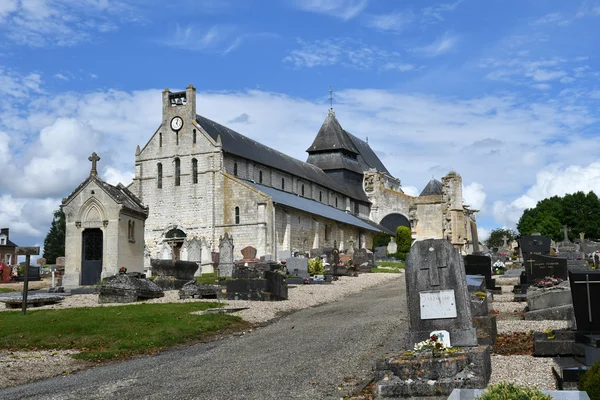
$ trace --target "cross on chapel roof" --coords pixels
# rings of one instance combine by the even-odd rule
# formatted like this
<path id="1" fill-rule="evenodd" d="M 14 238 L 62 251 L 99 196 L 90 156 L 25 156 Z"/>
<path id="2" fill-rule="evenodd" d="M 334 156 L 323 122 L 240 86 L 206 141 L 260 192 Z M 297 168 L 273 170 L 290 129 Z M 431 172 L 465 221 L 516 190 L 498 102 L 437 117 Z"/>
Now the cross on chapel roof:
<path id="1" fill-rule="evenodd" d="M 98 153 L 93 152 L 91 156 L 87 159 L 92 162 L 92 167 L 90 172 L 90 176 L 97 176 L 97 160 L 98 162 L 101 158 L 96 154 Z"/>

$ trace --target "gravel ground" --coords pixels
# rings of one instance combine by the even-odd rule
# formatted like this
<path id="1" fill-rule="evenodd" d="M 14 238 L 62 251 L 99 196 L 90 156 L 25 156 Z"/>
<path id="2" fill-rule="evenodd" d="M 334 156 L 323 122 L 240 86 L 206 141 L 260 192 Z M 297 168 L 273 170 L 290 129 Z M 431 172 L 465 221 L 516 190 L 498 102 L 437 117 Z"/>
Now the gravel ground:
<path id="1" fill-rule="evenodd" d="M 527 302 L 498 302 L 494 301 L 491 305 L 491 309 L 497 311 L 501 313 L 511 313 L 520 312 L 524 310 L 527 305 Z"/>
<path id="2" fill-rule="evenodd" d="M 536 358 L 531 356 L 519 355 L 510 356 L 492 355 L 492 374 L 489 384 L 495 384 L 504 381 L 510 382 L 527 387 L 534 387 L 543 390 L 556 390 L 555 383 L 551 370 L 555 364 L 552 358 Z"/>
<path id="3" fill-rule="evenodd" d="M 532 330 L 537 331 L 544 331 L 550 329 L 554 330 L 567 328 L 570 327 L 570 321 L 555 321 L 551 320 L 539 321 L 511 320 L 498 320 L 497 325 L 498 333 L 521 332 L 528 332 Z"/>
<path id="4" fill-rule="evenodd" d="M 344 277 L 330 285 L 305 285 L 294 287 L 290 286 L 288 300 L 277 302 L 259 302 L 227 300 L 228 308 L 248 307 L 248 309 L 234 314 L 252 323 L 265 323 L 281 314 L 339 300 L 345 296 L 401 278 L 404 274 L 373 273 L 375 274 L 362 274 L 357 278 Z M 71 351 L 44 351 L 42 352 L 0 352 L 0 388 L 22 384 L 35 380 L 56 376 L 68 372 L 88 367 L 90 365 L 70 357 Z M 123 306 L 128 304 L 98 304 L 98 294 L 68 295 L 61 303 L 33 308 L 29 310 L 56 309 L 87 307 Z M 141 302 L 135 304 L 154 303 L 216 301 L 214 300 L 179 300 L 178 291 L 165 291 L 165 297 Z M 10 309 L 1 304 L 0 311 L 9 311 L 20 312 L 20 309 Z"/>

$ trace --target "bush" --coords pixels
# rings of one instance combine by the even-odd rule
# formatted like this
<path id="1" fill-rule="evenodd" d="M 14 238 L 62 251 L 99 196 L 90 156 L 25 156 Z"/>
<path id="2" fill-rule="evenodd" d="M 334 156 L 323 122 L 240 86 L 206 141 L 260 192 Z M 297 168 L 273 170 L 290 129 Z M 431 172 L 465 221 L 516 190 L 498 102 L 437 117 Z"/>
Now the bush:
<path id="1" fill-rule="evenodd" d="M 381 232 L 376 234 L 373 238 L 373 249 L 380 247 L 388 246 L 390 242 L 392 237 L 388 234 Z"/>
<path id="2" fill-rule="evenodd" d="M 550 395 L 543 394 L 540 390 L 536 389 L 521 387 L 511 383 L 506 382 L 502 382 L 498 384 L 490 386 L 481 396 L 477 397 L 478 400 L 553 400 Z"/>
<path id="3" fill-rule="evenodd" d="M 578 386 L 579 390 L 586 391 L 591 400 L 600 400 L 600 361 L 596 361 L 584 374 L 580 375 L 579 382 Z"/>
<path id="4" fill-rule="evenodd" d="M 405 261 L 407 256 L 407 253 L 398 252 L 393 255 L 394 257 L 395 258 L 402 261 Z"/>
<path id="5" fill-rule="evenodd" d="M 396 235 L 397 251 L 400 253 L 408 253 L 410 250 L 412 242 L 412 237 L 410 228 L 404 226 L 400 226 L 397 228 Z"/>
<path id="6" fill-rule="evenodd" d="M 320 257 L 316 257 L 308 260 L 308 271 L 309 275 L 321 275 L 325 273 L 325 270 L 323 266 L 323 261 Z"/>

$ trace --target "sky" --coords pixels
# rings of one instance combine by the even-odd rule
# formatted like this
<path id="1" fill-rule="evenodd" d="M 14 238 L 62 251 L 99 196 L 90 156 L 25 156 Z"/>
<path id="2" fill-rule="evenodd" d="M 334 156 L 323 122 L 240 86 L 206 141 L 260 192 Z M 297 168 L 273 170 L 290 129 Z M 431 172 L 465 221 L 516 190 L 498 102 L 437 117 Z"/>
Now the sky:
<path id="1" fill-rule="evenodd" d="M 499 227 L 514 228 L 524 209 L 549 196 L 592 190 L 600 195 L 600 44 L 600 1 L 526 0 L 169 0 L 0 0 L 0 149 L 0 227 L 10 227 L 11 240 L 22 246 L 42 245 L 55 209 L 90 173 L 88 157 L 95 150 L 100 156 L 99 175 L 109 182 L 128 184 L 133 176 L 136 145 L 144 146 L 161 122 L 161 90 L 181 90 L 191 83 L 198 89 L 197 112 L 302 161 L 329 109 L 329 87 L 333 89 L 333 107 L 343 128 L 369 142 L 393 176 L 400 179 L 406 194 L 417 195 L 432 178 L 440 179 L 452 169 L 462 175 L 465 203 L 477 210 L 480 239 Z"/>

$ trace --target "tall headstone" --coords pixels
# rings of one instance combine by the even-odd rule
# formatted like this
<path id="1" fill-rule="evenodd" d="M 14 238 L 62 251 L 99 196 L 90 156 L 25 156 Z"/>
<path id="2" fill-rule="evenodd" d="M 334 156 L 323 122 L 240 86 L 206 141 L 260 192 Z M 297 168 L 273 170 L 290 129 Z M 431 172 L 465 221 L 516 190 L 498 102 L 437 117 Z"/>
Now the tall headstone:
<path id="1" fill-rule="evenodd" d="M 212 256 L 212 248 L 211 243 L 204 238 L 200 239 L 201 251 L 201 268 L 203 273 L 213 273 L 214 271 Z"/>
<path id="2" fill-rule="evenodd" d="M 406 267 L 406 283 L 409 319 L 409 345 L 428 339 L 430 332 L 437 330 L 445 330 L 449 332 L 452 345 L 457 347 L 472 346 L 478 346 L 476 332 L 473 326 L 469 293 L 466 284 L 466 278 L 461 254 L 449 241 L 441 239 L 428 239 L 414 244 L 407 258 Z"/>
<path id="3" fill-rule="evenodd" d="M 551 239 L 543 235 L 522 236 L 519 242 L 519 246 L 521 250 L 524 262 L 525 262 L 530 254 L 543 255 L 550 255 Z"/>
<path id="4" fill-rule="evenodd" d="M 195 237 L 191 239 L 185 239 L 181 249 L 181 254 L 180 258 L 184 261 L 192 261 L 201 264 L 202 254 L 201 242 Z M 202 269 L 200 266 L 196 271 L 194 276 L 202 276 Z"/>
<path id="5" fill-rule="evenodd" d="M 224 236 L 220 238 L 219 249 L 219 264 L 218 268 L 220 277 L 231 277 L 233 272 L 234 260 L 233 251 L 234 247 L 233 242 L 233 237 L 226 232 Z"/>

